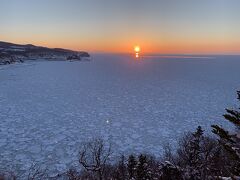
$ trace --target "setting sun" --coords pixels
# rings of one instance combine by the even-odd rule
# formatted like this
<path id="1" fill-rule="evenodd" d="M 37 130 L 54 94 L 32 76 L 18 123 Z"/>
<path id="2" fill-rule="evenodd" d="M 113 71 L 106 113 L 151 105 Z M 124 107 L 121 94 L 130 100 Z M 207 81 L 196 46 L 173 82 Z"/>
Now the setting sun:
<path id="1" fill-rule="evenodd" d="M 135 46 L 134 49 L 134 50 L 136 53 L 140 52 L 140 47 L 139 46 Z"/>

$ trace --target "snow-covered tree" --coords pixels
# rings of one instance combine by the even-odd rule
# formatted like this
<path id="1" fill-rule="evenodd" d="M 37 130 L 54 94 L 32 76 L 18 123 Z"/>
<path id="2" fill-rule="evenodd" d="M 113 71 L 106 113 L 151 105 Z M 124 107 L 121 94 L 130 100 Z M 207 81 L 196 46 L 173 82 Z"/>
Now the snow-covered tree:
<path id="1" fill-rule="evenodd" d="M 226 109 L 227 113 L 223 115 L 226 120 L 232 123 L 236 126 L 236 131 L 235 133 L 231 133 L 223 128 L 223 127 L 216 125 L 212 125 L 213 130 L 212 130 L 217 136 L 218 134 L 220 144 L 223 146 L 227 154 L 230 161 L 229 162 L 228 168 L 227 170 L 233 175 L 240 176 L 240 108 L 236 109 L 238 110 L 230 109 Z M 237 92 L 238 98 L 239 101 L 240 99 L 240 91 Z"/>
<path id="2" fill-rule="evenodd" d="M 136 179 L 139 180 L 150 180 L 151 178 L 151 169 L 149 168 L 148 159 L 146 155 L 141 154 L 138 156 L 138 160 L 136 172 Z"/>
<path id="3" fill-rule="evenodd" d="M 183 179 L 182 174 L 180 167 L 179 167 L 175 165 L 169 161 L 165 161 L 164 163 L 161 163 L 161 173 L 159 177 L 161 177 L 162 180 L 174 180 L 178 179 L 179 180 Z"/>
<path id="4" fill-rule="evenodd" d="M 183 175 L 185 179 L 206 179 L 210 177 L 213 177 L 218 174 L 224 171 L 223 164 L 222 162 L 223 156 L 221 148 L 216 140 L 210 137 L 204 136 L 204 132 L 200 126 L 199 126 L 194 133 L 190 133 L 184 136 L 180 142 L 180 145 L 177 151 L 177 154 L 174 160 L 175 163 L 176 161 L 176 165 L 180 166 L 182 171 L 183 171 Z"/>
<path id="5" fill-rule="evenodd" d="M 129 179 L 134 179 L 135 177 L 135 176 L 136 172 L 135 174 L 137 163 L 136 159 L 134 155 L 130 155 L 128 159 L 127 167 Z"/>

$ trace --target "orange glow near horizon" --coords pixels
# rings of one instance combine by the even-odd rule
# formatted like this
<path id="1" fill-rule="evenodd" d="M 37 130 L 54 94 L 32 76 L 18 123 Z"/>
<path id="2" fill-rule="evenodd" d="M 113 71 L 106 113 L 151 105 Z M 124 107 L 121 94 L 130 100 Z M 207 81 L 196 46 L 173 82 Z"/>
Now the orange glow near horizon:
<path id="1" fill-rule="evenodd" d="M 11 42 L 18 44 L 33 44 L 37 46 L 43 46 L 53 48 L 63 48 L 75 50 L 80 51 L 98 52 L 109 53 L 131 53 L 134 49 L 134 52 L 141 52 L 141 54 L 151 53 L 172 54 L 226 54 L 240 54 L 240 42 L 237 41 L 219 40 L 216 39 L 212 40 L 201 41 L 197 39 L 194 39 L 190 41 L 177 40 L 171 39 L 172 40 L 167 39 L 159 41 L 153 39 L 147 40 L 142 37 L 143 39 L 138 40 L 125 38 L 121 40 L 117 39 L 113 42 L 108 42 L 102 43 L 102 40 L 96 41 L 92 39 L 83 40 L 73 39 L 59 38 L 55 37 L 55 38 L 47 36 L 46 37 L 34 38 L 30 39 L 26 36 L 17 37 L 11 36 L 13 37 L 0 37 L 1 41 Z M 141 42 L 141 47 L 138 45 L 133 46 L 135 40 Z"/>

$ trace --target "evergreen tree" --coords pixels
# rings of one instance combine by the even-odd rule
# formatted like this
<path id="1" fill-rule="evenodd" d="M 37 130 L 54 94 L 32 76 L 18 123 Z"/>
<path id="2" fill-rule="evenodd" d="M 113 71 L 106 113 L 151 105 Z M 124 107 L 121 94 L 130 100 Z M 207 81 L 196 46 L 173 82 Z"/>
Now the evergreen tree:
<path id="1" fill-rule="evenodd" d="M 204 141 L 203 131 L 200 125 L 198 127 L 194 133 L 189 134 L 184 137 L 180 143 L 180 147 L 178 150 L 178 163 L 181 167 L 185 169 L 185 175 L 189 177 L 187 178 L 194 179 L 201 179 L 201 165 L 203 161 L 203 154 L 202 145 Z"/>
<path id="2" fill-rule="evenodd" d="M 201 160 L 201 154 L 200 156 L 201 150 L 201 143 L 203 139 L 203 131 L 201 127 L 202 126 L 198 126 L 198 127 L 194 133 L 192 134 L 193 138 L 192 141 L 190 141 L 191 154 L 189 155 L 193 156 L 191 158 L 192 161 L 190 162 L 192 167 L 197 167 Z"/>
<path id="3" fill-rule="evenodd" d="M 176 166 L 169 161 L 165 161 L 165 162 L 161 164 L 161 171 L 160 175 L 161 173 L 160 177 L 162 177 L 159 179 L 164 180 L 179 180 L 183 179 L 180 168 L 177 166 Z"/>
<path id="4" fill-rule="evenodd" d="M 134 179 L 135 178 L 135 174 L 137 163 L 137 162 L 134 155 L 130 155 L 128 158 L 127 168 L 128 172 L 129 179 Z"/>
<path id="5" fill-rule="evenodd" d="M 214 133 L 219 136 L 219 141 L 221 145 L 223 145 L 224 148 L 228 155 L 230 159 L 229 163 L 229 167 L 228 171 L 232 173 L 230 174 L 233 175 L 240 176 L 240 132 L 239 134 L 240 128 L 240 108 L 236 109 L 238 110 L 228 109 L 226 109 L 227 113 L 223 115 L 226 120 L 232 123 L 236 126 L 237 129 L 235 134 L 233 134 L 221 127 L 217 125 L 212 125 L 213 131 L 212 129 L 213 133 Z M 238 100 L 240 100 L 240 91 L 237 92 L 238 96 Z"/>
<path id="6" fill-rule="evenodd" d="M 138 158 L 138 161 L 136 173 L 136 179 L 139 180 L 146 180 L 150 179 L 150 174 L 148 166 L 148 162 L 147 157 L 146 155 L 140 154 Z"/>
<path id="7" fill-rule="evenodd" d="M 120 161 L 119 161 L 117 166 L 116 169 L 115 175 L 116 175 L 115 179 L 118 180 L 125 180 L 126 178 L 126 173 L 127 169 L 126 171 L 125 161 L 125 157 L 126 156 L 122 155 Z"/>

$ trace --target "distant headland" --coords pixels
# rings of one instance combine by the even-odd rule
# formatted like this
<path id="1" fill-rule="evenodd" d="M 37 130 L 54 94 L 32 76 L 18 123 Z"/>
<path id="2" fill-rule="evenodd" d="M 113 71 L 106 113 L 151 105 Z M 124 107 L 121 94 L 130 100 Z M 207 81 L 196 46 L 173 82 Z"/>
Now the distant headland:
<path id="1" fill-rule="evenodd" d="M 66 49 L 58 48 L 49 48 L 45 47 L 37 46 L 30 44 L 23 45 L 0 41 L 0 65 L 10 64 L 18 62 L 23 62 L 29 60 L 37 60 L 41 59 L 48 60 L 65 60 L 70 61 L 77 60 L 75 61 L 89 60 L 90 56 L 89 53 L 82 51 L 75 51 Z"/>

